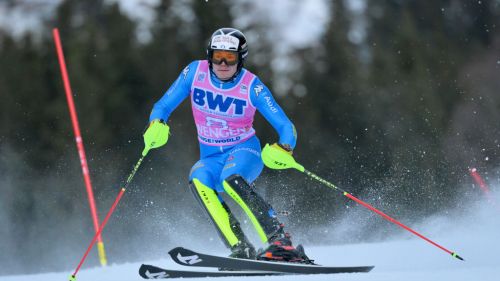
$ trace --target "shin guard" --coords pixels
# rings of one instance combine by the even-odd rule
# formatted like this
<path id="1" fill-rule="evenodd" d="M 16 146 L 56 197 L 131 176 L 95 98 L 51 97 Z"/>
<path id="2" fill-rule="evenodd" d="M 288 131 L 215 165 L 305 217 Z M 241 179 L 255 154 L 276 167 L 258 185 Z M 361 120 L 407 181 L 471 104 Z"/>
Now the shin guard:
<path id="1" fill-rule="evenodd" d="M 238 221 L 230 211 L 226 204 L 220 201 L 215 191 L 202 183 L 196 178 L 190 183 L 191 190 L 197 201 L 199 201 L 203 208 L 208 214 L 211 220 L 216 227 L 217 230 L 222 239 L 229 248 L 232 248 L 241 242 L 248 242 L 248 241 L 243 232 Z"/>
<path id="2" fill-rule="evenodd" d="M 263 243 L 267 243 L 269 238 L 275 235 L 278 231 L 282 230 L 282 226 L 275 216 L 272 208 L 240 175 L 233 175 L 224 180 L 223 185 L 225 191 L 244 211 L 251 221 Z"/>

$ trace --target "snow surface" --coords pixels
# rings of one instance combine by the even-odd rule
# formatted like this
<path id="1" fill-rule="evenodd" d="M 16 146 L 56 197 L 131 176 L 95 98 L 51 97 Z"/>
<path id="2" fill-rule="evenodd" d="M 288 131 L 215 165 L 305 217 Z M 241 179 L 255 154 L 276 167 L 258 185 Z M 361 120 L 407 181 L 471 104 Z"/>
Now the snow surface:
<path id="1" fill-rule="evenodd" d="M 459 216 L 445 215 L 432 218 L 414 228 L 437 243 L 460 254 L 466 261 L 455 259 L 445 252 L 411 234 L 402 238 L 389 238 L 385 241 L 376 243 L 356 244 L 316 247 L 306 247 L 307 254 L 312 257 L 320 264 L 336 266 L 351 266 L 372 265 L 376 267 L 369 273 L 322 275 L 304 275 L 261 277 L 234 277 L 216 278 L 216 280 L 243 280 L 247 281 L 266 280 L 305 280 L 396 281 L 463 280 L 500 281 L 500 260 L 498 256 L 500 249 L 499 239 L 500 235 L 500 209 L 484 201 L 477 205 L 462 208 L 462 212 Z M 80 271 L 77 276 L 77 281 L 98 280 L 115 281 L 143 280 L 138 274 L 138 268 L 142 262 L 132 262 L 125 264 L 115 264 L 107 267 L 85 268 Z M 0 277 L 0 281 L 15 281 L 28 280 L 32 281 L 61 280 L 67 280 L 71 272 L 52 273 L 31 275 L 7 276 Z M 145 263 L 173 269 L 179 269 L 183 268 L 167 258 L 160 260 L 142 261 Z M 227 255 L 226 252 L 213 253 Z M 187 269 L 195 270 L 200 269 L 192 267 Z M 202 278 L 207 280 L 212 278 Z"/>

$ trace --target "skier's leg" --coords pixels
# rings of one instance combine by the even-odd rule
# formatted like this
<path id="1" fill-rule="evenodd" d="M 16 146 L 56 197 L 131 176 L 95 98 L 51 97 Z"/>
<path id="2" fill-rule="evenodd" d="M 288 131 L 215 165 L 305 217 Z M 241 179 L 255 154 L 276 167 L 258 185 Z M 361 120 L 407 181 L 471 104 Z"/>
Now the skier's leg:
<path id="1" fill-rule="evenodd" d="M 309 260 L 302 250 L 298 250 L 292 246 L 289 234 L 284 232 L 284 225 L 279 222 L 273 209 L 255 190 L 255 187 L 248 183 L 255 180 L 258 176 L 263 168 L 263 164 L 260 157 L 260 145 L 256 146 L 250 142 L 248 147 L 233 150 L 230 154 L 223 169 L 221 176 L 224 189 L 229 196 L 241 207 L 250 219 L 261 239 L 265 243 L 270 243 L 269 247 L 257 254 L 257 259 L 278 260 L 282 260 L 300 262 L 306 262 Z M 299 245 L 298 249 L 304 249 Z"/>
<path id="2" fill-rule="evenodd" d="M 235 147 L 229 154 L 222 171 L 220 179 L 225 192 L 244 210 L 245 214 L 249 217 L 261 240 L 265 243 L 283 227 L 277 219 L 274 211 L 270 205 L 261 197 L 249 183 L 254 181 L 259 175 L 263 168 L 263 164 L 260 155 L 261 150 L 259 141 L 255 136 L 247 141 Z"/>
<path id="3" fill-rule="evenodd" d="M 219 235 L 227 246 L 234 252 L 240 253 L 234 257 L 249 258 L 255 258 L 255 251 L 242 231 L 238 221 L 231 212 L 228 207 L 214 189 L 209 186 L 214 186 L 213 176 L 210 169 L 216 167 L 214 163 L 209 163 L 211 168 L 202 169 L 207 165 L 201 159 L 193 168 L 191 173 L 190 188 L 194 196 L 209 216 L 214 225 L 215 225 Z"/>
<path id="4" fill-rule="evenodd" d="M 297 248 L 293 247 L 290 235 L 284 231 L 284 225 L 279 222 L 272 207 L 254 190 L 253 186 L 249 185 L 243 177 L 239 175 L 232 175 L 222 182 L 225 190 L 245 212 L 251 220 L 261 239 L 265 243 L 269 243 L 269 246 L 256 254 L 256 259 L 301 262 L 312 262 L 305 254 L 302 246 L 300 244 Z"/>

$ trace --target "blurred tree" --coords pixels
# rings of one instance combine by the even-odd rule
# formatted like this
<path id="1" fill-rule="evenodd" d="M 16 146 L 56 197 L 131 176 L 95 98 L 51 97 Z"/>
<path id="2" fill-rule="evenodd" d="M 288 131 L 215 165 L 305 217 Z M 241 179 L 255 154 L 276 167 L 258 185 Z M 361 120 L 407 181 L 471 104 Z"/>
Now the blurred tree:
<path id="1" fill-rule="evenodd" d="M 64 46 L 68 65 L 68 71 L 72 81 L 73 90 L 76 96 L 75 100 L 81 123 L 82 133 L 91 145 L 96 145 L 97 149 L 126 143 L 130 138 L 131 130 L 142 131 L 143 124 L 130 113 L 143 107 L 145 102 L 142 95 L 145 90 L 143 83 L 145 77 L 138 66 L 140 57 L 137 51 L 138 45 L 135 34 L 135 24 L 121 12 L 117 4 L 106 6 L 100 1 L 66 1 L 60 6 L 61 22 L 55 25 L 60 26 Z M 69 20 L 69 27 L 64 20 L 69 15 L 73 15 Z"/>
<path id="2" fill-rule="evenodd" d="M 456 15 L 457 1 L 451 1 L 446 3 L 411 1 L 394 1 L 382 7 L 377 3 L 369 3 L 367 11 L 371 18 L 371 29 L 368 40 L 372 47 L 373 58 L 370 82 L 380 99 L 374 100 L 375 108 L 390 108 L 391 114 L 387 114 L 382 111 L 377 112 L 377 123 L 385 127 L 387 137 L 384 142 L 391 147 L 388 152 L 392 161 L 389 178 L 398 179 L 394 182 L 401 196 L 395 196 L 395 201 L 402 201 L 405 197 L 407 202 L 421 213 L 429 214 L 452 203 L 458 194 L 454 186 L 465 170 L 464 163 L 449 162 L 448 145 L 441 140 L 448 131 L 453 112 L 460 101 L 461 85 L 457 84 L 458 75 L 469 53 L 473 52 L 478 43 L 488 41 L 481 31 L 471 32 L 469 37 L 464 40 L 464 31 L 473 29 L 476 24 L 481 26 L 483 21 L 490 22 L 487 14 L 481 8 L 460 11 L 460 16 Z M 479 14 L 486 17 L 479 20 L 474 20 L 466 24 L 462 23 L 464 18 L 478 18 Z M 464 1 L 462 7 L 466 7 L 472 2 Z M 476 43 L 469 45 L 468 40 Z"/>
<path id="3" fill-rule="evenodd" d="M 363 166 L 368 164 L 359 159 L 361 152 L 355 157 L 351 158 L 351 153 L 356 153 L 364 139 L 366 123 L 363 109 L 364 105 L 360 102 L 359 73 L 358 69 L 359 61 L 356 55 L 356 49 L 353 43 L 349 41 L 348 34 L 350 27 L 349 12 L 343 1 L 336 1 L 330 5 L 331 17 L 324 36 L 322 37 L 319 45 L 298 52 L 304 61 L 302 82 L 307 90 L 306 96 L 299 101 L 300 105 L 291 113 L 299 134 L 300 145 L 296 152 L 307 157 L 303 157 L 303 164 L 319 174 L 334 180 L 340 186 L 352 186 L 363 178 L 357 173 Z M 331 218 L 334 213 L 342 212 L 342 208 L 331 208 L 343 199 L 337 193 L 326 188 L 313 183 L 299 195 L 297 207 L 307 210 L 299 212 L 301 221 L 308 221 L 313 224 L 320 225 Z"/>

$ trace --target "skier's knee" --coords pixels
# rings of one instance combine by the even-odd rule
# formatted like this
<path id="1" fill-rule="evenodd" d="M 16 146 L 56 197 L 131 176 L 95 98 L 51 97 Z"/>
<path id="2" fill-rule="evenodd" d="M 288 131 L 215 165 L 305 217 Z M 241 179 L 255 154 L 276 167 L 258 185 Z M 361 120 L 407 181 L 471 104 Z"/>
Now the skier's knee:
<path id="1" fill-rule="evenodd" d="M 267 242 L 268 236 L 276 231 L 280 224 L 274 215 L 274 212 L 272 208 L 254 189 L 245 179 L 238 175 L 232 175 L 224 180 L 223 185 L 226 192 L 245 212 L 252 222 L 263 242 Z"/>
<path id="2" fill-rule="evenodd" d="M 253 202 L 258 201 L 263 201 L 259 195 L 255 191 L 253 187 L 241 176 L 237 174 L 235 174 L 228 177 L 224 180 L 222 184 L 225 192 L 239 204 L 239 205 L 246 204 L 254 205 Z"/>
<path id="3" fill-rule="evenodd" d="M 250 190 L 251 186 L 241 175 L 237 174 L 232 174 L 224 179 L 223 182 L 224 189 L 227 193 L 227 188 L 224 183 L 226 183 L 230 186 L 237 191 L 242 190 L 240 189 Z"/>
<path id="4" fill-rule="evenodd" d="M 218 201 L 221 201 L 216 191 L 208 186 L 204 184 L 199 180 L 197 178 L 193 178 L 189 183 L 189 186 L 192 193 L 196 200 L 205 208 L 207 204 L 206 200 L 217 198 Z"/>

